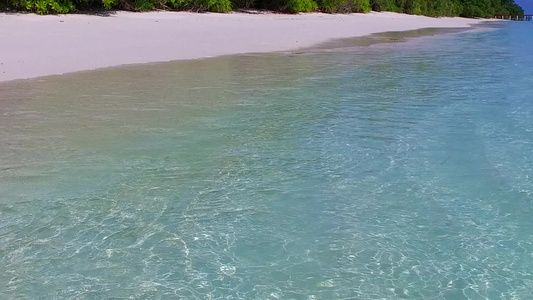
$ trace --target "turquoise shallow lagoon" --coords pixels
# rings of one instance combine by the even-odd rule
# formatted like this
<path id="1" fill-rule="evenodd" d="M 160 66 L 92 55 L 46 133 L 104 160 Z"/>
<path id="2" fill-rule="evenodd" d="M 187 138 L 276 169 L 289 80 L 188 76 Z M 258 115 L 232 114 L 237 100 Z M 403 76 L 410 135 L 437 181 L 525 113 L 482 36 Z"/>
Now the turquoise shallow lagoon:
<path id="1" fill-rule="evenodd" d="M 409 42 L 288 54 L 250 55 L 119 68 L 0 84 L 0 299 L 514 299 L 529 299 L 533 293 L 533 30 L 529 21 L 486 25 L 484 30 L 414 39 Z"/>

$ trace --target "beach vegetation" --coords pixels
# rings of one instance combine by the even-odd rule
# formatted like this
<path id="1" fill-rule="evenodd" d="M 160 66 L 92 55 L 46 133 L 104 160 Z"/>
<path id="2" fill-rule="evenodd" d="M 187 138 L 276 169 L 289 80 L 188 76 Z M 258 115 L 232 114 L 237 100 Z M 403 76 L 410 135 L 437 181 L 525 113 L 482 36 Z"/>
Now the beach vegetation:
<path id="1" fill-rule="evenodd" d="M 232 7 L 234 7 L 242 9 L 252 9 L 256 8 L 256 1 L 254 0 L 232 0 L 231 3 L 232 3 Z"/>
<path id="2" fill-rule="evenodd" d="M 130 6 L 129 10 L 138 11 L 142 12 L 152 10 L 156 8 L 153 1 L 149 0 L 131 0 L 131 7 Z M 126 3 L 125 5 L 129 5 L 130 3 Z"/>
<path id="3" fill-rule="evenodd" d="M 23 0 L 19 1 L 12 1 L 12 7 L 17 10 L 28 11 L 34 12 L 39 14 L 43 14 L 58 13 L 63 14 L 73 12 L 75 8 L 74 4 L 69 0 Z"/>
<path id="4" fill-rule="evenodd" d="M 288 13 L 292 13 L 309 12 L 315 11 L 319 8 L 317 4 L 314 0 L 260 0 L 256 2 L 256 8 L 282 12 Z"/>
<path id="5" fill-rule="evenodd" d="M 384 11 L 388 11 L 397 12 L 399 11 L 396 5 L 396 1 L 394 0 L 373 0 L 370 2 L 371 6 L 371 10 L 379 12 Z"/>
<path id="6" fill-rule="evenodd" d="M 287 7 L 286 11 L 290 13 L 308 12 L 312 12 L 318 10 L 318 6 L 316 2 L 312 0 L 289 0 L 287 3 Z"/>
<path id="7" fill-rule="evenodd" d="M 218 12 L 223 13 L 241 9 L 263 9 L 288 13 L 294 13 L 320 11 L 328 13 L 349 13 L 358 12 L 363 13 L 371 11 L 387 11 L 436 17 L 449 16 L 476 17 L 488 18 L 501 15 L 523 16 L 524 12 L 521 7 L 515 4 L 513 0 L 0 0 L 0 10 L 9 10 L 33 12 L 40 14 L 61 14 L 84 10 L 105 9 L 103 10 L 120 9 L 134 11 L 145 11 L 154 9 L 179 10 L 202 12 Z"/>
<path id="8" fill-rule="evenodd" d="M 102 0 L 102 3 L 105 9 L 108 10 L 109 10 L 118 5 L 118 0 Z"/>
<path id="9" fill-rule="evenodd" d="M 319 6 L 322 11 L 330 13 L 365 13 L 371 11 L 370 0 L 319 0 Z"/>
<path id="10" fill-rule="evenodd" d="M 228 0 L 198 0 L 200 1 L 195 1 L 195 4 L 196 8 L 202 11 L 208 11 L 222 13 L 226 13 L 231 11 L 232 9 L 232 5 L 230 1 Z"/>
<path id="11" fill-rule="evenodd" d="M 133 8 L 125 7 L 131 3 L 121 3 L 120 8 L 129 10 L 144 11 L 154 9 L 180 10 L 200 12 L 215 12 L 224 13 L 232 11 L 232 4 L 230 0 L 131 0 L 138 2 L 133 2 Z M 110 1 L 117 1 L 115 0 L 107 0 Z"/>

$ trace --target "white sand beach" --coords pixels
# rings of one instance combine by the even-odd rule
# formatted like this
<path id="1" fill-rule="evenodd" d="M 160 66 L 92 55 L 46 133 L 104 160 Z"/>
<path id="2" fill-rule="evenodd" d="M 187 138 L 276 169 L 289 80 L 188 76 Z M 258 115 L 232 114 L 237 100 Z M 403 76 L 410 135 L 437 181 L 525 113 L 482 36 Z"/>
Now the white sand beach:
<path id="1" fill-rule="evenodd" d="M 287 15 L 270 13 L 260 14 L 233 13 L 227 14 L 173 12 L 156 11 L 145 13 L 115 12 L 107 16 L 85 15 L 58 15 L 40 16 L 32 14 L 0 14 L 0 81 L 31 78 L 121 65 L 201 58 L 234 54 L 293 50 L 334 39 L 358 37 L 380 32 L 413 30 L 424 28 L 444 28 L 467 27 L 484 21 L 464 18 L 433 18 L 384 12 L 378 13 L 340 15 L 314 14 Z"/>

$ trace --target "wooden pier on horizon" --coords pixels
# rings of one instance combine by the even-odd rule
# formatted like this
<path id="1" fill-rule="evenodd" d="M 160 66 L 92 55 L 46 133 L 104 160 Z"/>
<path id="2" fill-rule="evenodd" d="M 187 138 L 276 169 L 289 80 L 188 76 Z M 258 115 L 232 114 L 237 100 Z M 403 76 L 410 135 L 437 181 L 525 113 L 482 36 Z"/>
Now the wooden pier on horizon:
<path id="1" fill-rule="evenodd" d="M 515 15 L 517 16 L 507 15 L 498 15 L 494 17 L 497 19 L 509 20 L 516 21 L 533 21 L 533 15 L 525 15 L 521 16 Z"/>

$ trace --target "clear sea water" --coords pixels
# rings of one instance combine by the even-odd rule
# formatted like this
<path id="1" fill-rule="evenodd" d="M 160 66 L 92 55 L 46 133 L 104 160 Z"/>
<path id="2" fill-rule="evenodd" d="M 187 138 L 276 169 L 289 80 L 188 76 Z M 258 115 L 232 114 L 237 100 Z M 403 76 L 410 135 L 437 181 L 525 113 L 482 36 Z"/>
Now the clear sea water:
<path id="1" fill-rule="evenodd" d="M 492 24 L 479 31 L 419 38 L 403 43 L 293 53 L 237 56 L 110 69 L 0 84 L 0 299 L 533 299 L 533 22 Z"/>

